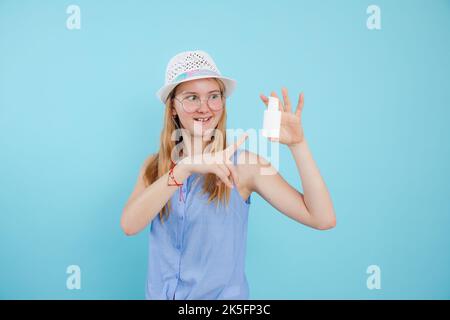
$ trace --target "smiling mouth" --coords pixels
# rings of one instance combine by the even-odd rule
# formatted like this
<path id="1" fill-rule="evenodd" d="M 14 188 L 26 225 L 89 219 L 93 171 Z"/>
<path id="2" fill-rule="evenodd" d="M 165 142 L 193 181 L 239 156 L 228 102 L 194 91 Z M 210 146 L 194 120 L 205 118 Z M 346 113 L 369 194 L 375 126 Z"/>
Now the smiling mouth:
<path id="1" fill-rule="evenodd" d="M 205 124 L 209 123 L 212 118 L 212 116 L 208 116 L 210 117 L 202 117 L 194 118 L 194 122 L 195 121 L 199 123 Z"/>

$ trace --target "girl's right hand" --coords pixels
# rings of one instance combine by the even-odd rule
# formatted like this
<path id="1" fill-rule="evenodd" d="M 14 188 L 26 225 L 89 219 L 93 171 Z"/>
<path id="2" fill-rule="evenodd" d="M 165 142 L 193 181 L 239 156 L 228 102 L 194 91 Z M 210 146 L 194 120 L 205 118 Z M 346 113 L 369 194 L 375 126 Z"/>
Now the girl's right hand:
<path id="1" fill-rule="evenodd" d="M 230 179 L 230 175 L 235 184 L 238 183 L 238 176 L 235 167 L 230 159 L 242 143 L 248 138 L 248 134 L 244 133 L 235 143 L 223 150 L 215 153 L 198 154 L 190 157 L 183 158 L 179 163 L 189 174 L 196 173 L 202 174 L 213 173 L 230 188 L 233 188 L 233 184 Z"/>

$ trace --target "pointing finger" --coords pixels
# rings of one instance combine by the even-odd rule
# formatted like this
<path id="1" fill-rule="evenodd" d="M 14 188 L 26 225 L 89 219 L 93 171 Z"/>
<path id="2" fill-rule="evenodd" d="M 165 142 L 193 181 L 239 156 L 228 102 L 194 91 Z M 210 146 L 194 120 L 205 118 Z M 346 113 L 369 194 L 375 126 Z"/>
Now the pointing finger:
<path id="1" fill-rule="evenodd" d="M 242 134 L 236 142 L 225 149 L 225 155 L 228 160 L 240 146 L 248 137 L 248 133 L 244 132 L 246 133 Z"/>

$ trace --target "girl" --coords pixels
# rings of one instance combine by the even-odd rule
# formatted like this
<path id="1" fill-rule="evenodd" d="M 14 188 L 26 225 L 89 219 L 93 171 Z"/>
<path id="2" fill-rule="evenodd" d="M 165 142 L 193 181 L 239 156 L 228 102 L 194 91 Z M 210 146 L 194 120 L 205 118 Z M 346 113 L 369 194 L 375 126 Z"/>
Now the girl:
<path id="1" fill-rule="evenodd" d="M 181 52 L 170 60 L 166 70 L 166 83 L 156 94 L 165 106 L 165 115 L 159 151 L 144 162 L 135 187 L 123 211 L 121 222 L 121 227 L 127 235 L 134 235 L 150 224 L 148 274 L 146 285 L 146 299 L 249 299 L 249 292 L 245 271 L 246 242 L 248 215 L 252 192 L 256 192 L 277 210 L 303 225 L 322 230 L 333 228 L 336 222 L 332 201 L 326 186 L 313 159 L 302 129 L 301 118 L 304 94 L 300 94 L 296 110 L 292 109 L 287 90 L 283 88 L 279 107 L 282 114 L 279 142 L 288 146 L 296 163 L 302 183 L 304 194 L 286 182 L 266 160 L 254 153 L 237 148 L 247 139 L 247 134 L 242 135 L 234 144 L 227 146 L 225 131 L 226 117 L 226 99 L 234 90 L 235 80 L 222 76 L 212 59 L 205 51 Z M 267 107 L 268 98 L 261 94 L 260 98 Z M 263 174 L 268 169 L 272 169 L 273 174 Z"/>

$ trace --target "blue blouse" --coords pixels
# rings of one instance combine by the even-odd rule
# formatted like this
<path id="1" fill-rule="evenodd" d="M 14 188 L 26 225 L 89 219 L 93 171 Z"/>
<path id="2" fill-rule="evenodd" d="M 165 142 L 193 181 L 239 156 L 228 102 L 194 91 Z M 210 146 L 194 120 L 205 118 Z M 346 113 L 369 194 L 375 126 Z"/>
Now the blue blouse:
<path id="1" fill-rule="evenodd" d="M 162 224 L 158 213 L 150 224 L 148 267 L 146 287 L 146 299 L 174 299 L 178 300 L 207 299 L 213 300 L 220 299 L 249 299 L 249 289 L 245 271 L 245 263 L 248 217 L 250 202 L 250 195 L 246 201 L 241 196 L 236 188 L 231 189 L 229 206 L 220 202 L 217 206 L 213 201 L 207 204 L 208 194 L 202 194 L 202 188 L 204 179 L 203 175 L 193 174 L 186 179 L 181 187 L 171 196 L 171 203 L 172 209 L 168 219 Z M 232 157 L 234 165 L 242 149 L 238 149 Z M 180 201 L 180 192 L 183 192 L 183 197 Z M 199 178 L 196 183 L 195 178 Z"/>

